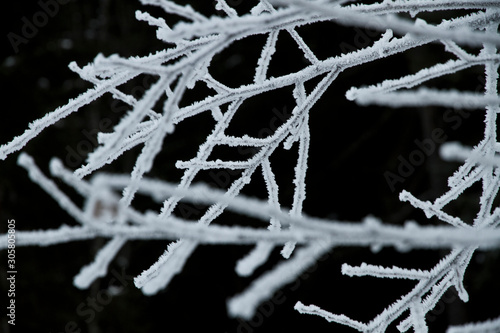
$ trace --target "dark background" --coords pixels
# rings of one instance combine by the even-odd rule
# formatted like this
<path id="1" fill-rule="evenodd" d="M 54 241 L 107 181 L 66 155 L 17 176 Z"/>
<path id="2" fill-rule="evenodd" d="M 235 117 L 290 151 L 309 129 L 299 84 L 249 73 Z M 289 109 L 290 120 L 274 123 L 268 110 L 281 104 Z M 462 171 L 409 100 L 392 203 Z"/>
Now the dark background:
<path id="1" fill-rule="evenodd" d="M 413 282 L 368 278 L 348 278 L 340 274 L 340 265 L 367 263 L 423 269 L 432 267 L 445 252 L 419 250 L 401 254 L 389 248 L 376 253 L 364 248 L 337 248 L 294 283 L 284 287 L 272 303 L 259 308 L 259 314 L 250 322 L 228 319 L 225 306 L 227 298 L 241 291 L 255 278 L 280 260 L 277 249 L 270 262 L 250 278 L 239 278 L 234 271 L 234 265 L 251 247 L 221 246 L 200 246 L 168 288 L 154 296 L 144 296 L 129 279 L 119 284 L 114 275 L 135 276 L 151 265 L 164 250 L 167 243 L 156 241 L 129 241 L 111 265 L 108 276 L 95 282 L 88 291 L 73 287 L 72 279 L 106 241 L 97 239 L 42 248 L 16 248 L 16 327 L 8 326 L 3 314 L 0 332 L 151 332 L 155 331 L 262 332 L 300 330 L 351 332 L 352 330 L 316 317 L 298 314 L 292 307 L 299 300 L 362 321 L 368 321 L 413 287 Z M 474 145 L 483 137 L 483 111 L 473 111 L 461 123 L 447 121 L 443 108 L 409 109 L 362 108 L 344 98 L 345 91 L 351 87 L 373 84 L 388 78 L 396 78 L 447 59 L 441 45 L 432 45 L 343 72 L 310 114 L 311 144 L 304 211 L 314 216 L 357 221 L 370 214 L 395 225 L 412 218 L 421 223 L 437 223 L 398 199 L 399 190 L 406 189 L 422 199 L 431 200 L 446 191 L 446 180 L 459 165 L 442 161 L 435 150 L 425 156 L 425 161 L 392 190 L 384 176 L 387 171 L 397 174 L 400 161 L 419 148 L 415 141 L 429 140 L 434 129 L 442 129 L 448 140 Z M 2 29 L 0 65 L 2 105 L 0 120 L 0 145 L 23 132 L 28 123 L 64 104 L 91 86 L 68 69 L 69 61 L 75 61 L 82 67 L 98 54 L 145 55 L 165 47 L 155 37 L 155 29 L 135 20 L 134 11 L 140 9 L 162 17 L 162 11 L 134 0 L 78 1 L 59 5 L 57 12 L 15 49 L 9 39 L 9 32 L 23 37 L 23 27 L 44 9 L 37 1 L 6 2 L 1 14 Z M 6 232 L 7 219 L 15 219 L 17 230 L 47 229 L 75 223 L 49 196 L 29 180 L 25 171 L 16 165 L 17 152 L 0 163 L 0 232 Z M 475 255 L 467 272 L 466 285 L 471 301 L 464 305 L 451 289 L 427 319 L 433 332 L 441 332 L 449 324 L 493 318 L 499 314 L 498 250 Z M 110 111 L 114 101 L 107 95 L 46 130 L 26 146 L 24 151 L 32 155 L 42 170 L 48 174 L 48 163 L 54 155 L 73 168 L 69 152 L 86 138 L 83 131 L 94 131 L 103 117 L 117 123 L 120 113 Z M 177 159 L 187 160 L 195 155 L 199 145 L 211 131 L 213 122 L 209 114 L 202 114 L 179 124 L 160 155 L 150 176 L 176 182 L 182 173 L 173 166 Z M 289 114 L 294 107 L 290 89 L 282 89 L 246 101 L 228 130 L 229 134 L 262 136 L 275 116 Z M 322 23 L 297 29 L 320 59 L 371 45 L 380 35 L 373 31 L 340 27 L 332 23 Z M 210 68 L 214 76 L 231 87 L 250 82 L 265 36 L 254 36 L 238 42 L 215 57 Z M 280 202 L 290 208 L 293 192 L 292 179 L 298 149 L 296 144 L 289 152 L 279 148 L 271 160 L 280 188 Z M 281 34 L 268 75 L 278 76 L 308 65 L 288 35 Z M 484 81 L 479 67 L 429 82 L 430 86 L 481 91 Z M 470 220 L 477 210 L 480 187 L 475 186 L 450 207 L 450 212 Z M 119 172 L 130 172 L 138 152 L 136 148 L 105 169 Z M 263 179 L 257 173 L 243 193 L 263 198 L 266 194 Z M 251 152 L 220 148 L 214 152 L 214 158 L 247 158 Z M 216 12 L 214 4 L 209 1 L 191 1 L 192 6 L 208 16 Z M 90 311 L 91 300 L 113 290 L 117 295 Z M 241 14 L 252 7 L 253 1 L 228 0 Z M 2 256 L 0 283 L 3 294 L 7 289 L 4 265 L 7 259 L 5 250 Z M 204 92 L 195 89 L 181 102 L 184 106 Z M 214 183 L 214 175 L 202 173 L 198 180 Z M 233 223 L 235 215 L 224 214 L 219 223 Z M 83 201 L 58 182 L 78 204 Z M 146 209 L 149 204 L 140 198 L 136 203 Z M 319 80 L 305 85 L 309 92 Z"/>

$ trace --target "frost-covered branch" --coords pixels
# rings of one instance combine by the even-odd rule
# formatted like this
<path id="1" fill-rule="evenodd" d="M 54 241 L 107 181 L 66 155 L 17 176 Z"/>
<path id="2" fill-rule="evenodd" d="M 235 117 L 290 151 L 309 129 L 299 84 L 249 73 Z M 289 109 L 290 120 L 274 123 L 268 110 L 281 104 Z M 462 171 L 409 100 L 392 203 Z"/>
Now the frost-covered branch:
<path id="1" fill-rule="evenodd" d="M 21 149 L 45 129 L 107 93 L 130 107 L 109 132 L 97 134 L 98 146 L 76 170 L 67 170 L 59 160 L 50 163 L 51 176 L 58 177 L 85 199 L 82 207 L 72 202 L 50 177 L 45 176 L 36 165 L 33 158 L 23 153 L 19 157 L 19 164 L 27 170 L 30 178 L 52 197 L 79 225 L 64 220 L 58 229 L 17 230 L 17 246 L 44 246 L 103 237 L 109 240 L 73 280 L 78 288 L 87 288 L 95 280 L 107 274 L 108 266 L 128 240 L 165 240 L 164 253 L 144 266 L 144 271 L 133 281 L 146 295 L 154 294 L 168 286 L 200 244 L 254 245 L 253 249 L 236 263 L 235 271 L 241 276 L 252 277 L 260 266 L 267 262 L 273 249 L 280 247 L 283 261 L 267 272 L 255 278 L 248 288 L 228 301 L 229 315 L 250 319 L 259 305 L 334 248 L 342 246 L 394 247 L 402 252 L 414 249 L 443 249 L 451 251 L 429 269 L 378 266 L 365 263 L 359 266 L 342 265 L 344 275 L 412 280 L 415 287 L 366 323 L 299 302 L 294 307 L 301 313 L 313 314 L 363 332 L 384 332 L 391 323 L 398 321 L 399 331 L 427 332 L 426 314 L 432 310 L 450 287 L 456 288 L 462 301 L 469 300 L 462 280 L 475 249 L 487 250 L 500 247 L 500 208 L 493 205 L 500 186 L 500 175 L 496 126 L 500 100 L 498 96 L 499 36 L 500 9 L 496 0 L 388 0 L 370 4 L 345 1 L 261 0 L 247 13 L 241 14 L 224 0 L 216 0 L 215 7 L 220 15 L 206 16 L 188 5 L 184 6 L 168 0 L 141 0 L 142 4 L 158 6 L 181 21 L 170 27 L 166 20 L 141 11 L 135 17 L 156 29 L 157 38 L 167 44 L 166 49 L 144 57 L 99 56 L 83 68 L 71 62 L 70 69 L 94 86 L 65 105 L 32 122 L 26 131 L 0 147 L 0 160 Z M 485 114 L 485 138 L 472 150 L 455 144 L 444 146 L 442 156 L 463 163 L 448 181 L 449 189 L 438 198 L 425 201 L 404 190 L 398 198 L 425 213 L 427 218 L 437 217 L 443 225 L 425 226 L 410 222 L 389 226 L 373 216 L 356 223 L 314 217 L 303 211 L 307 199 L 306 184 L 312 131 L 308 122 L 316 115 L 316 106 L 344 71 L 430 44 L 440 45 L 448 59 L 396 78 L 379 79 L 378 84 L 347 90 L 346 98 L 362 105 L 375 104 L 397 108 L 434 106 L 475 109 Z M 175 184 L 146 176 L 155 168 L 155 161 L 181 122 L 206 112 L 213 118 L 212 130 L 195 155 L 173 164 L 183 172 L 180 181 Z M 294 104 L 291 114 L 265 138 L 229 134 L 228 128 L 249 99 L 285 88 Z M 358 50 L 320 59 L 301 34 L 301 27 L 325 22 L 355 28 L 371 28 L 381 32 L 381 37 Z M 234 87 L 227 85 L 214 74 L 213 59 L 236 42 L 256 35 L 263 36 L 251 81 Z M 429 81 L 477 66 L 485 68 L 485 93 L 422 87 Z M 297 145 L 290 208 L 283 206 L 273 156 L 281 149 L 292 150 Z M 305 60 L 301 68 L 273 78 L 271 69 L 283 35 L 288 35 Z M 447 211 L 445 207 L 478 181 L 482 186 L 479 209 L 472 223 Z M 99 170 L 136 147 L 140 148 L 131 175 L 104 174 Z M 214 188 L 195 182 L 206 171 L 228 172 L 236 170 L 225 186 Z M 138 100 L 123 85 L 144 74 L 153 76 L 153 83 Z M 212 157 L 219 147 L 251 147 L 253 154 L 239 159 Z M 256 178 L 264 180 L 266 198 L 261 200 L 243 195 L 242 190 Z M 227 211 L 252 218 L 254 225 L 220 225 L 220 217 Z M 451 328 L 450 333 L 498 329 L 498 319 L 484 323 Z M 200 217 L 193 221 L 176 211 L 183 202 L 202 205 Z M 157 211 L 141 212 L 135 207 L 137 194 L 143 195 L 162 207 Z M 456 16 L 452 19 L 431 24 L 419 16 L 423 13 L 442 11 Z M 210 90 L 184 105 L 187 92 L 199 85 Z M 7 247 L 7 237 L 1 237 L 0 250 Z M 464 47 L 482 48 L 477 54 Z"/>

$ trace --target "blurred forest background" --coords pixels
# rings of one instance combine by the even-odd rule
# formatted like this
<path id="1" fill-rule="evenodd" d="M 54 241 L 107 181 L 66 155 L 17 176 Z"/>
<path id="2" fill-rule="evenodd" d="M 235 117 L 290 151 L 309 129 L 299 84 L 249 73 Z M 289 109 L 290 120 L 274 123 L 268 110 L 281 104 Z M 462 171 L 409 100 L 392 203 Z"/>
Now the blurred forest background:
<path id="1" fill-rule="evenodd" d="M 94 283 L 89 290 L 80 290 L 73 286 L 72 279 L 106 241 L 98 239 L 42 248 L 17 248 L 16 327 L 8 326 L 3 312 L 0 332 L 108 332 L 268 332 L 283 331 L 352 332 L 347 328 L 328 323 L 320 318 L 298 314 L 292 309 L 296 301 L 316 304 L 334 313 L 342 313 L 359 320 L 368 321 L 413 286 L 413 282 L 366 278 L 349 278 L 341 275 L 340 268 L 344 262 L 354 265 L 363 262 L 423 269 L 432 267 L 445 252 L 423 250 L 399 253 L 390 247 L 375 253 L 365 248 L 338 248 L 294 283 L 287 286 L 249 322 L 227 318 L 225 303 L 227 298 L 243 290 L 253 278 L 239 278 L 234 271 L 235 261 L 252 248 L 231 246 L 200 246 L 183 271 L 167 289 L 154 296 L 143 296 L 130 279 L 151 265 L 164 250 L 167 243 L 159 241 L 129 241 L 110 266 L 112 273 Z M 397 197 L 403 188 L 422 199 L 433 200 L 446 190 L 446 180 L 459 165 L 440 160 L 437 148 L 425 155 L 424 161 L 391 187 L 386 178 L 388 171 L 396 175 L 401 162 L 420 149 L 418 143 L 431 139 L 434 129 L 441 129 L 448 141 L 457 140 L 474 146 L 483 136 L 483 114 L 480 110 L 461 114 L 441 108 L 411 109 L 387 109 L 375 107 L 360 107 L 345 99 L 347 89 L 398 77 L 447 59 L 443 45 L 434 44 L 343 72 L 310 113 L 311 144 L 304 211 L 309 215 L 357 222 L 369 214 L 398 225 L 411 218 L 423 224 L 437 224 Z M 61 1 L 57 12 L 28 37 L 22 37 L 26 22 L 43 23 L 43 1 L 11 1 L 4 4 L 1 13 L 2 34 L 0 64 L 2 107 L 0 118 L 0 145 L 26 130 L 28 123 L 61 106 L 91 86 L 66 66 L 73 60 L 82 66 L 92 61 L 97 54 L 146 55 L 166 47 L 155 36 L 155 29 L 134 19 L 137 8 L 165 18 L 172 25 L 176 19 L 151 6 L 143 6 L 136 0 L 84 0 Z M 47 229 L 75 223 L 49 196 L 29 180 L 25 171 L 16 165 L 17 153 L 0 162 L 0 232 L 6 233 L 8 219 L 15 219 L 17 230 Z M 490 318 L 500 314 L 499 251 L 478 252 L 467 272 L 466 287 L 471 296 L 468 304 L 461 303 L 453 289 L 449 291 L 428 318 L 432 332 L 442 332 L 447 325 Z M 101 119 L 108 118 L 115 124 L 121 113 L 110 96 L 106 95 L 53 126 L 27 145 L 24 151 L 32 155 L 43 171 L 48 174 L 48 163 L 54 155 L 74 170 L 85 156 L 73 153 L 83 140 L 95 146 L 94 138 Z M 186 160 L 192 157 L 211 130 L 209 113 L 182 122 L 168 140 L 151 176 L 174 181 L 182 175 L 174 166 L 176 159 Z M 332 23 L 323 23 L 297 29 L 320 60 L 370 45 L 381 35 L 375 31 L 342 27 Z M 244 107 L 230 129 L 236 133 L 263 136 L 273 120 L 283 121 L 295 106 L 288 90 L 260 96 Z M 216 57 L 211 67 L 214 76 L 231 87 L 250 81 L 265 37 L 255 36 L 236 43 Z M 293 190 L 292 183 L 297 150 L 295 145 L 290 151 L 280 150 L 271 161 L 278 179 L 283 207 L 290 207 Z M 289 36 L 282 35 L 271 65 L 271 75 L 278 76 L 308 65 Z M 481 68 L 474 68 L 429 83 L 433 86 L 481 91 L 484 81 Z M 450 207 L 450 212 L 471 221 L 477 212 L 480 189 L 478 185 Z M 130 173 L 138 149 L 119 158 L 108 170 Z M 177 1 L 189 4 L 207 16 L 220 15 L 211 1 Z M 264 180 L 254 177 L 244 194 L 265 198 Z M 6 250 L 1 253 L 0 291 L 6 293 Z M 256 1 L 234 0 L 228 2 L 240 13 L 248 11 Z M 255 277 L 280 260 L 277 249 L 270 263 L 258 270 Z M 79 204 L 82 200 L 61 182 L 56 181 Z M 225 213 L 219 223 L 231 223 L 237 216 Z M 194 90 L 184 101 L 185 105 L 198 97 Z M 151 78 L 141 77 L 134 87 L 146 84 Z M 25 39 L 13 46 L 13 34 Z M 220 157 L 229 156 L 236 152 L 220 150 Z M 242 157 L 249 152 L 237 151 Z M 438 20 L 440 13 L 429 20 Z M 209 173 L 204 181 L 211 182 Z M 137 98 L 143 93 L 137 88 Z"/>

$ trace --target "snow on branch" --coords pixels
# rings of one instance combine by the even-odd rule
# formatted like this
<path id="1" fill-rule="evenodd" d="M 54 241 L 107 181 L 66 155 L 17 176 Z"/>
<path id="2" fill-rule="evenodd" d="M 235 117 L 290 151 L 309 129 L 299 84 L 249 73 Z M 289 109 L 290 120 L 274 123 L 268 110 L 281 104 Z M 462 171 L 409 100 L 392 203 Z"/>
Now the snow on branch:
<path id="1" fill-rule="evenodd" d="M 482 94 L 454 90 L 444 91 L 439 91 L 434 89 L 420 88 L 415 91 L 403 91 L 379 94 L 368 94 L 360 95 L 355 101 L 361 105 L 379 105 L 388 106 L 393 108 L 410 107 L 419 107 L 434 106 L 447 107 L 457 109 L 484 109 L 486 106 L 500 104 L 500 96 L 485 96 Z"/>
<path id="2" fill-rule="evenodd" d="M 447 333 L 477 333 L 475 332 L 492 333 L 500 331 L 500 317 L 498 318 L 478 323 L 469 324 L 458 326 L 452 326 L 448 328 Z"/>

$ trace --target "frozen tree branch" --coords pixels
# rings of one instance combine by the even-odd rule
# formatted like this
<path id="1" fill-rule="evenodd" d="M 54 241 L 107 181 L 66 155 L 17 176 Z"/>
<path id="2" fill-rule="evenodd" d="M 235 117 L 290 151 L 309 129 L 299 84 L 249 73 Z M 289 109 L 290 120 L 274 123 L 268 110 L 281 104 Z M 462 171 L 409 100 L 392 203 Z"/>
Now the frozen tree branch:
<path id="1" fill-rule="evenodd" d="M 62 180 L 85 199 L 80 208 L 48 177 L 41 172 L 32 157 L 22 152 L 17 162 L 28 171 L 29 177 L 54 199 L 79 225 L 62 220 L 58 229 L 20 230 L 16 233 L 18 246 L 44 246 L 102 237 L 109 240 L 74 278 L 75 287 L 86 288 L 108 272 L 108 266 L 128 240 L 165 240 L 165 251 L 156 261 L 151 260 L 133 282 L 148 296 L 168 286 L 200 244 L 254 245 L 253 249 L 236 263 L 236 272 L 241 276 L 252 277 L 260 266 L 267 262 L 272 251 L 280 246 L 283 260 L 272 269 L 254 279 L 247 289 L 227 301 L 229 315 L 251 319 L 260 304 L 285 285 L 293 281 L 332 249 L 342 246 L 394 247 L 402 252 L 414 249 L 444 249 L 450 251 L 430 269 L 386 267 L 363 263 L 359 266 L 342 265 L 342 274 L 353 276 L 412 280 L 414 287 L 366 323 L 299 302 L 294 307 L 300 313 L 318 315 L 328 321 L 348 326 L 362 332 L 383 332 L 396 321 L 400 331 L 428 332 L 425 315 L 433 309 L 447 290 L 453 286 L 464 303 L 469 297 L 463 285 L 464 274 L 476 249 L 488 250 L 500 248 L 500 208 L 492 206 L 500 186 L 500 144 L 497 140 L 498 85 L 500 7 L 496 0 L 388 0 L 370 4 L 345 1 L 262 0 L 246 14 L 240 14 L 224 0 L 215 1 L 221 16 L 205 16 L 188 5 L 182 6 L 170 0 L 141 0 L 142 4 L 161 7 L 167 15 L 175 15 L 182 21 L 171 27 L 162 19 L 137 10 L 135 18 L 155 27 L 158 39 L 167 43 L 166 49 L 144 57 L 97 56 L 93 62 L 81 68 L 72 62 L 69 68 L 94 87 L 30 124 L 25 132 L 0 147 L 0 160 L 18 151 L 46 128 L 107 93 L 130 107 L 110 132 L 97 134 L 99 145 L 76 170 L 67 170 L 60 161 L 54 159 L 50 165 L 51 175 Z M 448 182 L 449 190 L 432 201 L 425 201 L 406 191 L 401 192 L 399 198 L 425 213 L 427 218 L 436 217 L 445 225 L 425 226 L 408 221 L 402 226 L 388 225 L 371 216 L 358 223 L 311 217 L 304 212 L 311 131 L 308 123 L 317 103 L 344 71 L 436 42 L 451 59 L 393 79 L 381 79 L 377 85 L 348 89 L 346 98 L 362 105 L 376 104 L 395 108 L 436 106 L 481 110 L 485 115 L 484 139 L 472 150 L 457 144 L 444 145 L 441 152 L 446 159 L 463 162 Z M 182 121 L 208 111 L 215 125 L 192 158 L 174 163 L 183 173 L 178 185 L 147 177 L 170 135 Z M 290 115 L 265 138 L 229 135 L 228 128 L 245 102 L 251 98 L 287 87 L 295 104 Z M 379 39 L 360 49 L 321 60 L 300 33 L 299 27 L 328 21 L 341 26 L 371 28 L 383 33 Z M 251 81 L 232 88 L 217 80 L 212 65 L 214 57 L 237 41 L 255 35 L 264 37 Z M 423 83 L 476 66 L 484 67 L 485 93 L 425 88 Z M 297 149 L 290 210 L 279 201 L 280 189 L 271 157 L 281 148 L 291 151 L 295 144 Z M 271 76 L 272 62 L 284 34 L 288 35 L 306 60 L 301 69 L 275 77 Z M 445 207 L 476 183 L 481 183 L 480 207 L 472 223 L 445 211 Z M 135 147 L 141 147 L 130 175 L 105 174 L 100 169 Z M 194 182 L 202 171 L 238 170 L 226 185 L 218 189 Z M 145 74 L 152 75 L 155 81 L 137 100 L 123 88 L 123 84 Z M 251 147 L 254 153 L 242 159 L 213 159 L 213 152 L 220 147 Z M 482 323 L 451 327 L 448 332 L 497 332 L 500 322 L 496 319 Z M 453 11 L 468 9 L 468 14 L 433 24 L 415 16 L 428 12 Z M 218 218 L 226 211 L 254 218 L 255 226 L 219 225 Z M 260 200 L 240 194 L 246 185 L 258 176 L 264 180 L 267 198 Z M 177 214 L 176 210 L 182 201 L 207 206 L 196 221 Z M 135 206 L 138 193 L 161 205 L 159 211 L 140 212 Z M 211 91 L 186 105 L 181 103 L 187 92 L 200 84 Z M 1 236 L 0 249 L 8 248 L 7 237 Z M 476 56 L 464 46 L 481 48 Z"/>

